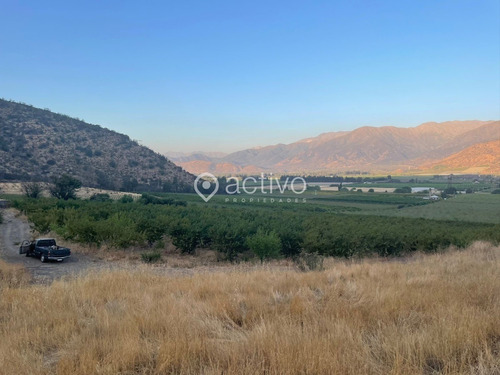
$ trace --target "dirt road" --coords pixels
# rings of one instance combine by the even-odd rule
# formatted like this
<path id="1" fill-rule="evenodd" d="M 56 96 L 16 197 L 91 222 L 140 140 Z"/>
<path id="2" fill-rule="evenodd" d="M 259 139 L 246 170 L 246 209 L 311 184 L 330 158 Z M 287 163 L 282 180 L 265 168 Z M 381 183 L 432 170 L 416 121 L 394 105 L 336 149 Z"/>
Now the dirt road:
<path id="1" fill-rule="evenodd" d="M 29 270 L 33 277 L 35 283 L 48 283 L 63 276 L 71 275 L 75 275 L 90 269 L 98 269 L 115 268 L 115 265 L 101 260 L 92 258 L 88 256 L 73 253 L 71 257 L 62 262 L 52 262 L 42 263 L 39 259 L 25 256 L 19 254 L 19 243 L 27 239 L 31 239 L 31 233 L 29 223 L 16 215 L 16 211 L 11 209 L 2 210 L 4 222 L 0 225 L 0 258 L 8 262 L 13 263 L 22 264 Z"/>

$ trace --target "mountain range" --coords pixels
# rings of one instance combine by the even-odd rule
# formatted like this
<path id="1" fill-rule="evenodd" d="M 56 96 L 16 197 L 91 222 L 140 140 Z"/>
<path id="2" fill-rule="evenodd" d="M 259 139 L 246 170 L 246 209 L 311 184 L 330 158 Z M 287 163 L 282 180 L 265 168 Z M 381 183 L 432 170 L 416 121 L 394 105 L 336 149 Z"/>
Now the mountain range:
<path id="1" fill-rule="evenodd" d="M 0 99 L 0 180 L 9 181 L 49 181 L 52 177 L 68 174 L 81 180 L 85 186 L 116 190 L 120 189 L 128 191 L 138 190 L 145 191 L 190 191 L 195 177 L 163 156 L 132 140 L 128 136 L 63 115 L 24 104 Z"/>
<path id="2" fill-rule="evenodd" d="M 198 152 L 190 154 L 182 153 L 169 154 L 169 159 L 136 142 L 125 135 L 63 115 L 24 104 L 0 99 L 0 181 L 49 181 L 52 177 L 67 174 L 79 178 L 85 186 L 117 190 L 190 191 L 196 174 L 210 172 L 219 175 L 242 174 L 256 174 L 263 172 L 313 174 L 345 174 L 350 172 L 436 174 L 457 173 L 500 174 L 500 121 L 452 121 L 439 123 L 431 122 L 408 128 L 390 126 L 380 127 L 363 127 L 350 131 L 329 132 L 292 143 L 253 148 L 227 154 L 214 151 L 210 153 Z"/>
<path id="3" fill-rule="evenodd" d="M 472 121 L 429 122 L 410 128 L 389 126 L 378 127 L 364 126 L 351 131 L 330 132 L 288 144 L 283 144 L 247 149 L 218 157 L 201 153 L 170 158 L 191 173 L 211 172 L 218 175 L 237 174 L 253 174 L 263 172 L 288 173 L 347 173 L 351 171 L 390 173 L 446 173 L 450 172 L 500 174 L 499 152 L 500 146 L 500 121 Z"/>

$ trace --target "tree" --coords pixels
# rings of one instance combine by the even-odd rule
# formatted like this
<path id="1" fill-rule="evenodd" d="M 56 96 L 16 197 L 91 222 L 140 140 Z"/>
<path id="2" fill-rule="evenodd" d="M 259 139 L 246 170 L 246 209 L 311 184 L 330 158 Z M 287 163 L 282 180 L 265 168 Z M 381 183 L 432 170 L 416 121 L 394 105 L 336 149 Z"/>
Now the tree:
<path id="1" fill-rule="evenodd" d="M 105 193 L 95 193 L 97 194 L 93 194 L 89 199 L 90 201 L 105 202 L 111 202 L 112 200 L 109 194 Z"/>
<path id="2" fill-rule="evenodd" d="M 199 243 L 199 234 L 194 227 L 191 222 L 187 218 L 183 218 L 174 223 L 169 233 L 172 240 L 173 245 L 180 249 L 182 253 L 194 254 L 195 250 Z"/>
<path id="3" fill-rule="evenodd" d="M 37 182 L 27 182 L 22 184 L 22 190 L 25 196 L 29 198 L 39 198 L 43 192 L 44 188 L 41 183 Z"/>
<path id="4" fill-rule="evenodd" d="M 278 258 L 280 254 L 281 248 L 281 241 L 278 235 L 273 231 L 268 233 L 263 231 L 262 229 L 258 229 L 257 233 L 247 239 L 247 243 L 251 251 L 260 259 L 261 263 L 266 259 L 271 258 Z"/>
<path id="5" fill-rule="evenodd" d="M 394 193 L 411 193 L 412 191 L 411 187 L 407 186 L 399 188 L 396 188 L 394 191 Z"/>
<path id="6" fill-rule="evenodd" d="M 59 199 L 67 200 L 70 199 L 76 199 L 76 190 L 80 188 L 82 184 L 79 180 L 66 174 L 59 177 L 54 177 L 53 180 L 54 184 L 50 190 L 51 195 Z"/>
<path id="7" fill-rule="evenodd" d="M 120 190 L 123 191 L 131 192 L 135 190 L 139 184 L 136 178 L 128 176 L 124 176 L 122 180 L 122 186 Z"/>
<path id="8" fill-rule="evenodd" d="M 448 188 L 444 189 L 444 193 L 448 195 L 455 195 L 457 193 L 457 189 L 454 187 L 446 187 Z"/>

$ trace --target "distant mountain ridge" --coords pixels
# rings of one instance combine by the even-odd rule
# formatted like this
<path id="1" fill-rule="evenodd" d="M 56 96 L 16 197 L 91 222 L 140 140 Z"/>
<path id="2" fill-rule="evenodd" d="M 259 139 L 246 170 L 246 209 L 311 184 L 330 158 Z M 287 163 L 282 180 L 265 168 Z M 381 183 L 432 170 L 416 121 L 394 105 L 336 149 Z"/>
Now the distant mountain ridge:
<path id="1" fill-rule="evenodd" d="M 81 180 L 85 186 L 116 190 L 120 189 L 131 191 L 136 189 L 156 191 L 187 191 L 191 189 L 195 177 L 163 156 L 119 133 L 66 116 L 20 103 L 0 99 L 0 180 L 34 181 L 48 181 L 53 176 L 69 174 Z"/>
<path id="2" fill-rule="evenodd" d="M 195 160 L 210 160 L 214 158 L 221 158 L 227 155 L 227 153 L 219 152 L 212 152 L 197 151 L 188 153 L 180 152 L 169 152 L 165 153 L 165 156 L 172 160 L 178 161 L 179 162 L 183 162 Z"/>
<path id="3" fill-rule="evenodd" d="M 315 137 L 305 139 L 289 144 L 281 144 L 238 151 L 220 158 L 212 158 L 206 155 L 200 158 L 192 157 L 188 160 L 179 161 L 179 164 L 192 173 L 198 173 L 207 171 L 218 174 L 271 172 L 282 173 L 308 173 L 312 172 L 341 173 L 354 170 L 370 172 L 389 172 L 397 170 L 401 172 L 420 171 L 422 165 L 429 165 L 474 145 L 491 141 L 500 141 L 500 121 L 472 121 L 428 122 L 415 127 L 405 128 L 390 126 L 376 127 L 365 126 L 351 131 L 325 133 Z M 467 159 L 462 159 L 465 164 L 461 169 L 466 169 Z M 492 148 L 482 148 L 485 153 Z"/>

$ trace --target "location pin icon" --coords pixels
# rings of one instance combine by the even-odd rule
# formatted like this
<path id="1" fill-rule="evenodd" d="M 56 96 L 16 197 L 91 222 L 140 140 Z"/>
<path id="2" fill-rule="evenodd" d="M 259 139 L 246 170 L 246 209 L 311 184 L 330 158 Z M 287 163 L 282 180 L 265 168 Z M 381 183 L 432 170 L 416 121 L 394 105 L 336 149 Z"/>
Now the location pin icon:
<path id="1" fill-rule="evenodd" d="M 211 173 L 206 172 L 197 176 L 194 182 L 194 189 L 199 196 L 207 203 L 216 193 L 218 191 L 219 185 L 218 179 Z M 198 184 L 201 179 L 205 179 L 201 184 L 204 190 L 213 189 L 211 193 L 206 197 L 199 189 Z"/>

